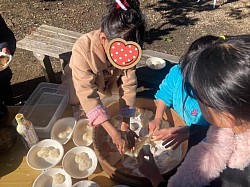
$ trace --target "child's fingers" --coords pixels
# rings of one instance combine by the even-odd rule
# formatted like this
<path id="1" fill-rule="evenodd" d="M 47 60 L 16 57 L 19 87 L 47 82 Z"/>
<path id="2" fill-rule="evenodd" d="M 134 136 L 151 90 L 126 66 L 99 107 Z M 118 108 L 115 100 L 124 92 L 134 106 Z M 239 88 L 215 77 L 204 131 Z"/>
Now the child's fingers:
<path id="1" fill-rule="evenodd" d="M 164 132 L 165 128 L 164 130 L 162 129 L 156 128 L 153 133 L 153 135 L 158 136 L 163 136 L 164 134 Z"/>
<path id="2" fill-rule="evenodd" d="M 153 135 L 151 139 L 153 141 L 157 141 L 162 139 L 164 137 L 160 136 L 155 136 Z"/>
<path id="3" fill-rule="evenodd" d="M 164 134 L 160 131 L 162 130 L 155 130 L 153 133 L 152 140 L 154 141 L 161 140 L 164 136 Z"/>

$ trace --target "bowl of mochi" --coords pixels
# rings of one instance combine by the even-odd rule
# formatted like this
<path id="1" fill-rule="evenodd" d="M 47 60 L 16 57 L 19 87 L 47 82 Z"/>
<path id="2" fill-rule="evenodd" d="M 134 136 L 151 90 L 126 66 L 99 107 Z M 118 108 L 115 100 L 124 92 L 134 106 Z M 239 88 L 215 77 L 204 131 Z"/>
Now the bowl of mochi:
<path id="1" fill-rule="evenodd" d="M 166 65 L 166 61 L 163 59 L 156 57 L 151 57 L 146 60 L 146 64 L 150 69 L 157 70 L 163 69 Z"/>
<path id="2" fill-rule="evenodd" d="M 71 138 L 73 133 L 74 128 L 76 124 L 76 119 L 73 117 L 65 117 L 67 118 L 62 118 L 56 121 L 53 126 L 51 130 L 51 139 L 57 140 L 59 142 L 63 145 L 67 143 Z"/>
<path id="3" fill-rule="evenodd" d="M 73 133 L 73 141 L 76 146 L 88 146 L 92 144 L 93 140 L 93 126 L 92 128 L 89 124 L 89 120 L 85 119 L 80 119 L 76 124 L 75 129 Z"/>
<path id="4" fill-rule="evenodd" d="M 65 171 L 72 177 L 78 179 L 85 178 L 91 175 L 96 169 L 98 161 L 95 153 L 91 148 L 84 146 L 78 146 L 80 147 L 75 147 L 71 149 L 67 152 L 63 158 L 62 164 Z"/>
<path id="5" fill-rule="evenodd" d="M 80 181 L 74 184 L 72 187 L 100 187 L 98 184 L 93 181 L 87 180 L 84 180 Z"/>
<path id="6" fill-rule="evenodd" d="M 49 187 L 49 186 L 53 187 L 57 186 L 64 187 L 71 187 L 72 185 L 72 180 L 70 176 L 61 168 L 51 168 L 43 172 L 37 177 L 32 186 L 33 187 Z"/>
<path id="7" fill-rule="evenodd" d="M 53 167 L 57 165 L 61 160 L 64 154 L 64 149 L 63 147 L 58 141 L 50 139 L 46 139 L 39 142 L 31 147 L 27 154 L 26 160 L 28 165 L 32 168 L 38 170 L 45 170 Z"/>

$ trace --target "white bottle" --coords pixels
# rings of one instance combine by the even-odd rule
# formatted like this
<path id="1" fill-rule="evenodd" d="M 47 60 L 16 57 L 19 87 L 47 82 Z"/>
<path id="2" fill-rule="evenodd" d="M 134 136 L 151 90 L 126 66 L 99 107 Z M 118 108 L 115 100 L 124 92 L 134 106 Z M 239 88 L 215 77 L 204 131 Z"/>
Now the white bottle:
<path id="1" fill-rule="evenodd" d="M 38 137 L 33 127 L 33 126 L 32 122 L 26 119 L 25 118 L 23 114 L 19 113 L 15 116 L 15 118 L 18 124 L 17 127 L 17 132 L 24 138 L 27 143 L 29 148 L 35 144 L 39 141 Z"/>

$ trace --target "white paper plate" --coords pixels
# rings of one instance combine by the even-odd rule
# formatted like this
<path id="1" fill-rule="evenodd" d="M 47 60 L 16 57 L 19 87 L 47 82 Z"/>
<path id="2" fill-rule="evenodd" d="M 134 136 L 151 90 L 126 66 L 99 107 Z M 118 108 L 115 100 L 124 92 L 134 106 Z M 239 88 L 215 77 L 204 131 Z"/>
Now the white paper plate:
<path id="1" fill-rule="evenodd" d="M 63 147 L 58 141 L 50 139 L 46 139 L 39 142 L 31 147 L 27 154 L 26 160 L 29 166 L 34 169 L 39 170 L 43 170 L 48 169 L 57 165 L 61 160 L 64 154 L 64 149 Z M 37 156 L 37 152 L 41 150 L 41 148 L 46 147 L 52 147 L 59 149 L 60 153 L 59 157 L 57 158 L 45 157 L 47 158 L 41 158 Z"/>
<path id="2" fill-rule="evenodd" d="M 63 158 L 63 160 L 62 164 L 64 169 L 71 177 L 79 179 L 81 178 L 85 178 L 89 176 L 96 170 L 97 164 L 97 158 L 95 153 L 91 148 L 84 146 L 78 146 L 80 147 L 75 147 L 71 149 L 67 152 Z M 79 168 L 78 163 L 75 162 L 75 156 L 80 153 L 83 153 L 81 152 L 87 153 L 89 157 L 92 161 L 92 166 L 88 169 L 85 171 L 80 171 Z"/>
<path id="3" fill-rule="evenodd" d="M 158 70 L 164 68 L 166 65 L 166 61 L 163 59 L 156 57 L 151 57 L 146 60 L 146 65 L 150 68 L 154 70 Z"/>
<path id="4" fill-rule="evenodd" d="M 9 61 L 3 66 L 2 67 L 0 62 L 0 71 L 1 71 L 7 68 L 9 65 L 12 59 L 12 55 L 7 54 L 3 52 L 0 52 L 0 57 L 3 56 L 10 58 L 9 59 Z"/>
<path id="5" fill-rule="evenodd" d="M 92 138 L 89 140 L 84 140 L 83 138 L 83 134 L 87 133 L 85 132 L 90 132 L 92 135 L 93 137 L 92 131 L 93 131 L 92 127 L 89 126 L 89 121 L 86 119 L 82 119 L 80 120 L 79 120 L 76 124 L 73 134 L 73 141 L 76 146 L 88 146 L 92 144 L 93 140 Z"/>
<path id="6" fill-rule="evenodd" d="M 92 181 L 87 180 L 84 180 L 80 181 L 74 184 L 72 187 L 100 187 L 98 184 Z"/>
<path id="7" fill-rule="evenodd" d="M 34 182 L 32 186 L 33 187 L 66 187 L 71 187 L 72 185 L 72 180 L 70 176 L 61 168 L 53 168 L 46 170 L 39 175 Z M 59 173 L 65 176 L 65 181 L 61 184 L 54 184 L 53 181 L 53 176 Z"/>
<path id="8" fill-rule="evenodd" d="M 76 119 L 73 117 L 68 117 L 66 118 L 62 118 L 56 121 L 51 130 L 51 139 L 57 140 L 59 142 L 63 145 L 65 144 L 71 139 L 76 122 Z M 67 137 L 63 138 L 60 138 L 58 137 L 59 133 L 63 132 L 68 127 L 72 128 L 72 132 L 65 135 L 67 135 Z"/>

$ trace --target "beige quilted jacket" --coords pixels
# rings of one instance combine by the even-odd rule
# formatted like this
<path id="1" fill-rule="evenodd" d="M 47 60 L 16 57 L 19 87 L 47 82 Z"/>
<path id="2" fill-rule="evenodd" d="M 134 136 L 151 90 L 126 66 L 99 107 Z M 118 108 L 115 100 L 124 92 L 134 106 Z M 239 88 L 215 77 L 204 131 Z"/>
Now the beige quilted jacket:
<path id="1" fill-rule="evenodd" d="M 119 99 L 120 107 L 134 106 L 136 94 L 137 81 L 135 73 L 135 69 L 121 70 L 113 67 L 107 58 L 100 40 L 100 29 L 88 33 L 79 38 L 74 45 L 72 50 L 72 54 L 69 65 L 65 67 L 64 75 L 62 77 L 62 84 L 67 85 L 70 89 L 70 103 L 75 105 L 80 103 L 85 112 L 87 113 L 99 105 L 102 105 L 101 99 L 106 96 L 111 96 L 114 91 L 119 89 L 120 101 Z"/>

